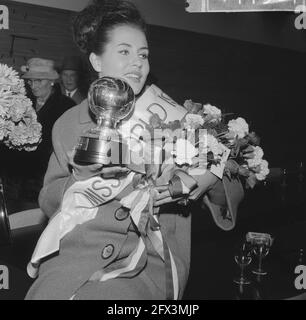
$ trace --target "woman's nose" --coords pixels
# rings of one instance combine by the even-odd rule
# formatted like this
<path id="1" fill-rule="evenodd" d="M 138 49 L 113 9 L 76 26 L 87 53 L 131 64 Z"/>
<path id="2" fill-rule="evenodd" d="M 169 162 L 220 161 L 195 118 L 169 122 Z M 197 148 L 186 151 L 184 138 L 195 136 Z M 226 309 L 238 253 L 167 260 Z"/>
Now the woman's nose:
<path id="1" fill-rule="evenodd" d="M 142 62 L 143 63 L 141 58 L 137 55 L 133 58 L 132 64 L 140 68 L 142 66 Z"/>

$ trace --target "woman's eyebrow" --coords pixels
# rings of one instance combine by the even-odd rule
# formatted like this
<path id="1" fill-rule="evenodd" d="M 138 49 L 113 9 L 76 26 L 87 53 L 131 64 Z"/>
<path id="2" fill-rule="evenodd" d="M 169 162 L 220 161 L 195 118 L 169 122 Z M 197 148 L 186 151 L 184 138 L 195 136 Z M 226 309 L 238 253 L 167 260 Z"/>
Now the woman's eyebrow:
<path id="1" fill-rule="evenodd" d="M 130 47 L 131 47 L 133 46 L 127 43 L 120 43 L 116 46 L 121 46 L 122 45 Z M 145 46 L 138 49 L 141 50 L 145 50 L 143 49 L 148 50 L 149 50 L 149 48 Z"/>
<path id="2" fill-rule="evenodd" d="M 132 47 L 130 44 L 126 43 L 120 43 L 116 46 L 126 45 L 124 46 Z"/>

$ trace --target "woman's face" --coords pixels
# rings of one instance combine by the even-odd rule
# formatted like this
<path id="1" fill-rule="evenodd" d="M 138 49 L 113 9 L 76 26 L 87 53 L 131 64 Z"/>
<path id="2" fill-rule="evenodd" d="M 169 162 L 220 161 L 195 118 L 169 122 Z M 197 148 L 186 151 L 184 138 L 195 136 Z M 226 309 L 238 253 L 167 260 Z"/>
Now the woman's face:
<path id="1" fill-rule="evenodd" d="M 140 93 L 146 81 L 150 69 L 148 59 L 149 50 L 145 34 L 138 28 L 130 25 L 129 25 L 120 25 L 111 30 L 109 34 L 109 41 L 106 45 L 102 54 L 98 56 L 92 52 L 89 58 L 94 68 L 99 74 L 100 77 L 107 76 L 123 78 L 132 88 L 135 94 L 136 95 Z"/>
<path id="2" fill-rule="evenodd" d="M 52 87 L 53 81 L 46 79 L 29 79 L 28 82 L 33 94 L 36 98 L 43 98 L 49 95 L 52 89 Z"/>

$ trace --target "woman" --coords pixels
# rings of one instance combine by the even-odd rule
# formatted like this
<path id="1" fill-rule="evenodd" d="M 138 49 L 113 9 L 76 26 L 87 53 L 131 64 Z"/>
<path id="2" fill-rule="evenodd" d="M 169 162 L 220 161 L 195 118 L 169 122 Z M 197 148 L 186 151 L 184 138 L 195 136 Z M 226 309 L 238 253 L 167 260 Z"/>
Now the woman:
<path id="1" fill-rule="evenodd" d="M 33 156 L 32 163 L 38 176 L 43 177 L 46 171 L 49 159 L 52 152 L 52 128 L 55 122 L 61 115 L 75 104 L 73 100 L 61 94 L 60 87 L 54 82 L 60 77 L 54 67 L 54 61 L 40 58 L 32 58 L 28 60 L 26 65 L 21 67 L 21 69 L 24 73 L 22 77 L 27 83 L 31 91 L 33 103 L 33 106 L 36 111 L 38 120 L 42 126 L 42 140 L 36 151 L 30 154 Z"/>
<path id="2" fill-rule="evenodd" d="M 154 299 L 181 298 L 187 281 L 190 262 L 190 215 L 184 206 L 179 206 L 176 199 L 172 199 L 168 189 L 161 189 L 153 204 L 159 209 L 159 223 L 164 241 L 169 249 L 164 248 L 164 252 L 170 253 L 171 269 L 160 257 L 149 239 L 141 234 L 132 221 L 129 210 L 120 204 L 120 200 L 134 190 L 133 182 L 127 184 L 116 197 L 97 208 L 97 212 L 93 217 L 75 226 L 60 239 L 60 249 L 57 253 L 54 248 L 40 255 L 38 249 L 35 256 L 45 258 L 39 269 L 39 276 L 27 294 L 27 299 Z M 149 70 L 148 54 L 149 50 L 145 33 L 145 24 L 135 6 L 127 1 L 96 1 L 79 13 L 74 23 L 75 40 L 79 47 L 86 52 L 93 67 L 101 76 L 122 77 L 133 89 L 137 97 L 137 102 L 141 101 Z M 109 169 L 100 165 L 79 166 L 74 163 L 72 150 L 76 144 L 81 133 L 95 125 L 90 117 L 87 100 L 65 113 L 56 123 L 53 130 L 53 141 L 54 149 L 45 178 L 44 187 L 40 194 L 40 205 L 45 214 L 50 217 L 50 238 L 54 237 L 55 226 L 59 217 L 58 213 L 64 193 L 78 184 L 87 183 L 92 177 L 105 176 Z M 224 193 L 222 181 L 207 171 L 198 181 L 198 186 L 192 193 L 191 198 L 195 200 L 205 194 L 206 201 L 219 219 L 224 216 L 216 214 L 226 205 L 226 198 L 230 201 L 231 195 Z M 145 254 L 139 259 L 136 267 L 125 274 L 102 281 L 103 277 L 119 270 L 123 263 L 134 251 L 141 236 L 145 239 Z M 233 214 L 242 195 L 239 191 L 235 200 L 229 207 L 229 211 Z M 231 189 L 240 188 L 240 182 L 233 180 Z M 214 199 L 215 205 L 207 199 L 212 192 Z M 177 286 L 173 280 L 177 274 Z M 118 167 L 117 172 L 126 170 Z M 230 228 L 224 224 L 224 229 Z M 50 241 L 50 247 L 55 243 Z M 165 253 L 164 260 L 168 260 Z M 145 256 L 145 261 L 140 260 Z"/>

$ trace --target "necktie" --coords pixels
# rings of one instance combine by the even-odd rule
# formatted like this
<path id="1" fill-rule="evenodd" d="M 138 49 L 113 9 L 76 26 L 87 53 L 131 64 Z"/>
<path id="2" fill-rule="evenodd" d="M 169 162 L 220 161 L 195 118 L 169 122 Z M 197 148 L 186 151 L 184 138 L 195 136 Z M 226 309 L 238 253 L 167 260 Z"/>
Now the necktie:
<path id="1" fill-rule="evenodd" d="M 71 97 L 71 92 L 67 92 L 67 96 L 70 97 Z"/>

